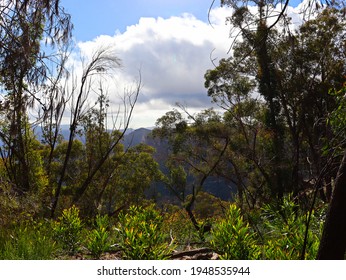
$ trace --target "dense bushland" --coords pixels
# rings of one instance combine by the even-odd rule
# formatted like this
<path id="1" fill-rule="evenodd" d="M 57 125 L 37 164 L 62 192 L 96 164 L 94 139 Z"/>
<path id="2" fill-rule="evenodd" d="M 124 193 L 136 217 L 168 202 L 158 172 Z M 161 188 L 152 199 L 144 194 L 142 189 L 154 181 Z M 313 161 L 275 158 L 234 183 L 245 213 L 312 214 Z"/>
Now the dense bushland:
<path id="1" fill-rule="evenodd" d="M 273 205 L 266 205 L 254 213 L 248 212 L 244 216 L 235 202 L 223 208 L 224 214 L 219 213 L 213 220 L 209 219 L 201 222 L 209 222 L 212 230 L 204 233 L 204 238 L 196 231 L 183 210 L 173 206 L 164 210 L 158 209 L 152 204 L 145 206 L 134 206 L 122 211 L 117 218 L 111 218 L 106 215 L 98 215 L 92 219 L 82 219 L 79 209 L 74 206 L 63 211 L 56 221 L 44 220 L 38 221 L 27 216 L 1 230 L 0 235 L 0 259 L 100 259 L 110 257 L 120 259 L 170 259 L 174 252 L 203 247 L 208 247 L 215 251 L 221 259 L 314 259 L 317 253 L 325 209 L 321 208 L 317 213 L 314 212 L 306 240 L 305 241 L 306 225 L 308 213 L 304 213 L 294 201 L 286 197 L 279 209 Z"/>
<path id="2" fill-rule="evenodd" d="M 272 1 L 255 1 L 256 12 L 248 7 L 248 1 L 221 1 L 222 5 L 231 6 L 233 11 L 226 21 L 242 40 L 234 40 L 228 59 L 222 59 L 205 73 L 205 87 L 214 107 L 192 115 L 182 104 L 159 118 L 152 135 L 161 150 L 145 144 L 124 147 L 123 143 L 141 88 L 141 74 L 136 85 L 119 96 L 121 106 L 115 115 L 110 113 L 110 103 L 105 84 L 112 82 L 121 63 L 113 47 L 102 47 L 83 61 L 83 70 L 79 77 L 68 65 L 71 22 L 58 1 L 4 0 L 1 12 L 0 43 L 0 259 L 120 258 L 125 259 L 168 259 L 174 252 L 209 246 L 222 259 L 344 259 L 346 250 L 346 175 L 346 132 L 345 101 L 346 81 L 345 9 L 335 1 L 309 11 L 311 16 L 293 31 L 283 8 L 274 25 L 269 23 L 273 6 Z M 223 201 L 205 190 L 209 181 L 216 190 L 220 181 L 227 185 L 234 196 L 231 201 Z M 62 136 L 62 124 L 67 115 L 70 119 L 67 138 Z M 47 56 L 41 46 L 44 37 L 54 54 Z M 162 198 L 160 192 L 147 192 L 158 185 L 170 194 Z M 92 93 L 97 95 L 94 105 L 88 102 Z"/>

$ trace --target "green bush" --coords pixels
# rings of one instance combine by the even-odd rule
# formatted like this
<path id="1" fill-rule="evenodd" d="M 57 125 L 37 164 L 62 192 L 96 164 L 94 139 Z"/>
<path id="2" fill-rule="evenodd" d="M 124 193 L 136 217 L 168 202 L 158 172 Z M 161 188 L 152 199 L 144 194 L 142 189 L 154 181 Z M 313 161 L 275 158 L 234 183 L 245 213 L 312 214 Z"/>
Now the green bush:
<path id="1" fill-rule="evenodd" d="M 147 208 L 132 206 L 125 215 L 123 211 L 119 216 L 119 223 L 116 229 L 119 242 L 119 246 L 123 252 L 124 258 L 128 259 L 145 260 L 156 260 L 167 259 L 173 250 L 173 245 L 168 243 L 166 237 L 168 236 L 163 231 L 163 216 L 152 206 L 147 207 Z"/>
<path id="2" fill-rule="evenodd" d="M 304 243 L 306 228 L 307 213 L 303 213 L 297 204 L 292 200 L 290 196 L 286 196 L 278 206 L 271 204 L 264 206 L 262 210 L 263 230 L 263 235 L 265 238 L 263 249 L 263 254 L 265 259 L 278 260 L 297 260 L 302 258 L 302 254 Z M 307 237 L 305 253 L 303 257 L 305 259 L 314 259 L 316 256 L 319 244 L 319 238 L 321 233 L 322 221 L 313 211 Z"/>
<path id="3" fill-rule="evenodd" d="M 55 256 L 57 247 L 51 235 L 51 227 L 49 223 L 45 222 L 30 222 L 26 221 L 21 224 L 10 227 L 12 228 L 2 229 L 0 233 L 0 259 L 15 260 L 44 260 L 53 259 Z"/>
<path id="4" fill-rule="evenodd" d="M 245 260 L 252 259 L 258 259 L 260 256 L 260 251 L 259 247 L 256 243 L 256 235 L 252 231 L 248 223 L 244 221 L 239 208 L 235 205 L 231 205 L 226 215 L 226 218 L 221 220 L 213 225 L 212 232 L 212 239 L 210 243 L 213 249 L 219 254 L 221 259 Z"/>
<path id="5" fill-rule="evenodd" d="M 93 257 L 99 259 L 102 253 L 106 252 L 110 247 L 110 240 L 109 242 L 110 232 L 108 231 L 109 225 L 109 221 L 108 216 L 104 215 L 106 216 L 97 215 L 95 219 L 95 228 L 90 231 L 88 231 L 87 238 L 87 242 L 86 246 L 88 250 L 89 250 Z"/>
<path id="6" fill-rule="evenodd" d="M 62 214 L 55 223 L 53 227 L 54 235 L 55 239 L 62 247 L 62 249 L 70 255 L 75 254 L 79 249 L 82 237 L 82 226 L 83 228 L 82 222 L 79 216 L 79 209 L 73 205 L 71 208 L 64 210 Z"/>

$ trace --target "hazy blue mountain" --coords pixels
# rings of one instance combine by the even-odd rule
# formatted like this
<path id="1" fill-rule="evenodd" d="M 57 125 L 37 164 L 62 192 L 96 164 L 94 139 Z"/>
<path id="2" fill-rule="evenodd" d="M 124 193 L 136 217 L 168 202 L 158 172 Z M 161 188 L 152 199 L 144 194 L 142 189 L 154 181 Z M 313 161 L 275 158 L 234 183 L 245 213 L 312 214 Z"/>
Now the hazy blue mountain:
<path id="1" fill-rule="evenodd" d="M 152 137 L 151 132 L 152 130 L 144 128 L 140 128 L 133 131 L 126 135 L 124 141 L 125 147 L 133 146 L 137 145 L 141 143 L 149 145 L 155 148 L 156 151 L 154 155 L 154 159 L 159 163 L 161 171 L 164 173 L 167 173 L 167 169 L 165 163 L 168 158 L 169 152 L 169 148 L 168 141 L 164 140 L 157 139 Z M 236 193 L 236 188 L 231 184 L 222 178 L 216 177 L 211 177 L 206 180 L 204 186 L 204 190 L 222 199 L 227 200 L 232 199 L 232 195 Z M 156 184 L 148 191 L 155 197 L 155 192 L 160 193 L 161 197 L 166 199 L 172 196 L 165 186 L 161 183 L 162 184 Z M 188 179 L 188 184 L 192 185 L 192 178 Z"/>
<path id="2" fill-rule="evenodd" d="M 137 134 L 136 129 L 128 128 L 125 133 L 125 137 L 124 141 L 129 144 L 131 144 L 130 141 L 133 137 L 137 138 Z M 63 139 L 67 140 L 69 139 L 70 131 L 70 125 L 61 125 L 60 128 L 60 134 L 62 135 Z M 42 131 L 40 127 L 36 127 L 35 129 L 35 133 L 40 141 L 41 139 L 42 141 Z M 79 135 L 78 132 L 75 137 L 75 139 L 79 139 L 80 140 L 84 143 L 84 137 Z M 143 128 L 143 130 L 148 130 L 149 133 L 150 131 L 149 129 L 145 129 Z M 140 142 L 137 141 L 135 145 L 139 144 Z M 139 131 L 142 130 L 142 129 L 139 129 Z M 131 135 L 131 136 L 128 135 L 132 134 Z"/>
<path id="3" fill-rule="evenodd" d="M 151 134 L 152 130 L 148 128 L 133 129 L 129 128 L 124 135 L 123 143 L 126 148 L 135 146 L 139 144 L 146 144 L 155 148 L 154 158 L 158 163 L 162 172 L 167 174 L 167 169 L 164 163 L 167 161 L 169 153 L 169 148 L 168 141 L 159 139 L 153 138 Z M 232 195 L 236 192 L 236 188 L 222 178 L 216 177 L 209 177 L 204 184 L 204 190 L 222 199 L 227 200 L 232 199 Z M 174 198 L 168 189 L 165 187 L 163 183 L 155 183 L 147 193 L 148 197 L 153 197 L 165 200 L 174 200 Z M 61 125 L 61 135 L 67 140 L 69 136 L 69 125 Z M 42 137 L 42 133 L 40 128 L 38 128 L 34 131 L 40 140 Z M 77 135 L 76 138 L 84 142 L 84 138 Z M 192 185 L 192 178 L 188 178 L 188 185 Z"/>
<path id="4" fill-rule="evenodd" d="M 126 148 L 129 147 L 135 146 L 139 144 L 144 143 L 146 144 L 149 141 L 148 138 L 152 130 L 144 128 L 140 128 L 135 130 L 130 131 L 127 133 L 125 135 L 123 142 Z"/>

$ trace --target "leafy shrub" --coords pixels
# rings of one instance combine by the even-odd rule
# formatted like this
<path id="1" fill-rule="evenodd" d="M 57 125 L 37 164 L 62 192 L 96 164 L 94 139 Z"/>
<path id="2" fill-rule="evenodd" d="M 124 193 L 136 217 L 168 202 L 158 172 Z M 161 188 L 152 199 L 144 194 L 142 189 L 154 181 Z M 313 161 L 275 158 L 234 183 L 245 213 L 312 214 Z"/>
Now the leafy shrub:
<path id="1" fill-rule="evenodd" d="M 296 260 L 300 259 L 302 254 L 304 243 L 306 228 L 306 224 L 307 214 L 302 212 L 297 204 L 292 200 L 290 196 L 286 196 L 278 207 L 271 204 L 264 206 L 262 216 L 264 230 L 263 234 L 266 238 L 264 245 L 264 258 L 275 260 Z M 313 212 L 307 237 L 306 248 L 304 258 L 309 259 L 314 259 L 316 256 L 319 244 L 319 237 L 321 232 L 322 220 Z"/>
<path id="2" fill-rule="evenodd" d="M 46 260 L 54 258 L 56 251 L 56 244 L 52 238 L 50 224 L 46 222 L 32 222 L 24 222 L 18 225 L 14 225 L 13 227 L 1 230 L 0 235 L 0 259 L 15 260 Z"/>
<path id="3" fill-rule="evenodd" d="M 95 219 L 95 228 L 87 233 L 87 243 L 86 245 L 88 249 L 95 258 L 99 259 L 102 253 L 103 253 L 109 249 L 110 245 L 110 243 L 109 238 L 110 234 L 108 230 L 109 224 L 108 216 L 104 215 L 106 216 L 97 215 Z"/>
<path id="4" fill-rule="evenodd" d="M 226 215 L 226 219 L 221 219 L 220 221 L 213 225 L 212 232 L 212 239 L 210 243 L 213 249 L 220 254 L 220 259 L 248 260 L 246 259 L 258 259 L 260 255 L 260 251 L 259 246 L 256 245 L 256 235 L 252 231 L 248 223 L 244 221 L 239 208 L 235 205 L 231 205 Z"/>
<path id="5" fill-rule="evenodd" d="M 58 219 L 58 221 L 54 224 L 53 228 L 55 240 L 61 244 L 64 251 L 71 255 L 75 254 L 79 248 L 82 236 L 82 222 L 79 216 L 79 209 L 73 205 L 71 208 L 64 210 L 62 214 Z"/>
<path id="6" fill-rule="evenodd" d="M 156 211 L 152 205 L 146 208 L 141 207 L 131 206 L 129 210 L 126 214 L 123 211 L 119 216 L 119 223 L 117 228 L 116 228 L 119 241 L 119 245 L 124 254 L 124 258 L 128 259 L 147 260 L 154 260 L 167 259 L 172 251 L 174 247 L 166 242 L 166 235 L 163 231 L 163 218 L 157 210 Z"/>

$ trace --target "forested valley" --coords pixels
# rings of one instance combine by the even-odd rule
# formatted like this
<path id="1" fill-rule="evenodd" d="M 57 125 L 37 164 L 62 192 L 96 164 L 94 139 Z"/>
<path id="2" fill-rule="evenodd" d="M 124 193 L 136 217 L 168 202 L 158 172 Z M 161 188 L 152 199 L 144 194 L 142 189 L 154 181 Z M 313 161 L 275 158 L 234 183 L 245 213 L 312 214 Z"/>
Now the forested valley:
<path id="1" fill-rule="evenodd" d="M 131 120 L 142 87 L 141 72 L 134 85 L 123 91 L 118 112 L 110 118 L 109 92 L 103 85 L 121 66 L 121 59 L 109 45 L 96 50 L 93 56 L 84 61 L 82 74 L 69 71 L 73 20 L 57 0 L 2 0 L 0 4 L 0 222 L 0 259 L 247 259 L 301 260 L 310 259 L 345 259 L 346 255 L 346 11 L 344 1 L 307 2 L 304 22 L 294 30 L 285 12 L 289 1 L 244 1 L 222 0 L 219 5 L 231 7 L 233 12 L 225 21 L 236 36 L 231 46 L 228 58 L 214 61 L 214 68 L 207 71 L 204 77 L 206 91 L 211 101 L 211 108 L 193 114 L 182 104 L 157 119 L 155 128 L 138 139 L 130 137 Z M 277 5 L 281 5 L 281 11 L 273 20 L 270 11 Z M 98 92 L 95 105 L 88 102 L 91 92 Z M 256 13 L 251 12 L 248 5 L 257 6 Z M 67 134 L 62 131 L 68 119 Z"/>

